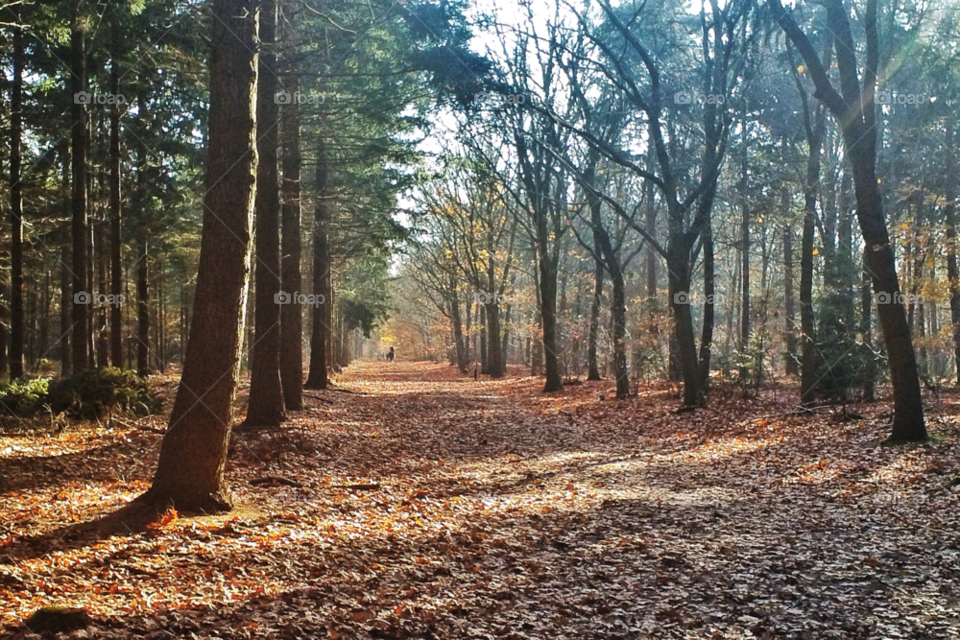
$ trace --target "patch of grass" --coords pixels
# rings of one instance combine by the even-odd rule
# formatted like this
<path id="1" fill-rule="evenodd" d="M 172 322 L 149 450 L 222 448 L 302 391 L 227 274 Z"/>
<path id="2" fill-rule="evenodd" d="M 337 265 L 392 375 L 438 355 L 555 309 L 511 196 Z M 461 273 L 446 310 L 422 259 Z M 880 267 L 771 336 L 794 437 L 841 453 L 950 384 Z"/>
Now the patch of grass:
<path id="1" fill-rule="evenodd" d="M 888 438 L 880 442 L 880 446 L 885 447 L 894 447 L 916 445 L 952 443 L 954 439 L 947 435 L 936 432 L 928 432 L 926 438 L 922 440 L 909 440 Z"/>

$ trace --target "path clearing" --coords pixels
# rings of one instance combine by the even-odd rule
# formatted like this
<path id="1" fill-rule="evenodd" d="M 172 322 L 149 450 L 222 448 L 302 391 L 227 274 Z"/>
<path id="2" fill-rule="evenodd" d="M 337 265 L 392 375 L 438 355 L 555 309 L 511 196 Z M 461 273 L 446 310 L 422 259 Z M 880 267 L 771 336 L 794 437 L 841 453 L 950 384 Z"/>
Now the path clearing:
<path id="1" fill-rule="evenodd" d="M 881 418 L 835 424 L 827 417 L 755 418 L 782 412 L 790 399 L 741 401 L 735 394 L 716 393 L 705 411 L 674 415 L 677 402 L 668 387 L 642 388 L 640 398 L 613 401 L 610 381 L 566 387 L 564 395 L 541 396 L 539 380 L 519 376 L 476 382 L 443 364 L 360 362 L 336 378 L 341 391 L 309 392 L 308 408 L 281 431 L 238 434 L 231 448 L 229 475 L 240 508 L 217 517 L 171 518 L 159 528 L 107 538 L 71 534 L 71 526 L 115 509 L 147 487 L 157 453 L 163 418 L 135 426 L 76 427 L 59 436 L 0 437 L 0 615 L 9 633 L 39 605 L 84 606 L 100 625 L 87 637 L 187 637 L 388 638 L 946 638 L 960 635 L 960 490 L 950 480 L 960 468 L 954 417 L 938 418 L 937 430 L 948 439 L 921 447 L 890 449 L 875 446 L 887 429 Z"/>

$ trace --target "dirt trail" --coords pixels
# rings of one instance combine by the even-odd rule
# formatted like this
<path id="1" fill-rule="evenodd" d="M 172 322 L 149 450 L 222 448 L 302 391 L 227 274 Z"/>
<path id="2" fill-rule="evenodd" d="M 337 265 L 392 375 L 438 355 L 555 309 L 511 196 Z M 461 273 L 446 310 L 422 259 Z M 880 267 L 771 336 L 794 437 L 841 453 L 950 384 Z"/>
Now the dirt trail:
<path id="1" fill-rule="evenodd" d="M 146 488 L 157 455 L 163 418 L 133 426 L 79 427 L 59 436 L 0 438 L 0 617 L 10 632 L 39 605 L 83 605 L 97 622 L 89 637 L 185 637 L 394 638 L 944 638 L 960 636 L 959 493 L 949 485 L 959 461 L 954 418 L 938 420 L 944 441 L 910 449 L 878 448 L 886 427 L 879 419 L 837 425 L 824 417 L 755 418 L 782 412 L 788 399 L 743 400 L 718 392 L 703 411 L 675 415 L 676 395 L 669 387 L 641 388 L 638 398 L 611 400 L 609 381 L 566 387 L 562 394 L 541 396 L 540 381 L 513 370 L 505 380 L 475 380 L 445 364 L 360 362 L 336 377 L 337 390 L 309 392 L 308 407 L 280 430 L 235 435 L 227 473 L 239 507 L 229 515 L 172 519 L 151 530 L 103 539 L 71 535 L 69 527 L 117 509 Z"/>

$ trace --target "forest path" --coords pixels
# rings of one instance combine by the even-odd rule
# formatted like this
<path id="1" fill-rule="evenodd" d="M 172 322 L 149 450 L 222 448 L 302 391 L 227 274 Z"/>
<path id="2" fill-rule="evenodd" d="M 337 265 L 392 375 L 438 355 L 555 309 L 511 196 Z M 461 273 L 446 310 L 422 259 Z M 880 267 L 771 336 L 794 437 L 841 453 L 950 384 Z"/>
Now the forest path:
<path id="1" fill-rule="evenodd" d="M 945 638 L 960 635 L 960 492 L 950 488 L 950 476 L 960 466 L 954 418 L 941 418 L 938 429 L 951 440 L 913 448 L 877 448 L 887 428 L 882 419 L 837 424 L 820 417 L 757 418 L 784 410 L 790 398 L 746 401 L 718 390 L 705 410 L 676 415 L 677 395 L 669 386 L 641 387 L 639 396 L 621 402 L 609 397 L 610 381 L 568 386 L 560 394 L 540 394 L 541 381 L 514 369 L 504 380 L 473 379 L 444 364 L 357 362 L 335 377 L 337 390 L 308 392 L 308 405 L 279 430 L 235 434 L 227 473 L 239 507 L 233 513 L 201 518 L 169 518 L 158 529 L 103 539 L 74 538 L 63 527 L 113 510 L 148 487 L 164 418 L 135 425 L 81 426 L 58 436 L 1 440 L 0 617 L 11 628 L 44 603 L 84 606 L 100 624 L 93 637 L 138 637 L 161 631 L 200 637 L 402 638 Z"/>

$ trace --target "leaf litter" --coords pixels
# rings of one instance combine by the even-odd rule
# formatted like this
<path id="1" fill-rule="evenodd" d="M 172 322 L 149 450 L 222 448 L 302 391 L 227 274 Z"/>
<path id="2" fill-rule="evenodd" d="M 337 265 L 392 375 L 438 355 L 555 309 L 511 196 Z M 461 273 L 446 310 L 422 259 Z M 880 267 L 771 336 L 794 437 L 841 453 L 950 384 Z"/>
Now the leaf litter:
<path id="1" fill-rule="evenodd" d="M 44 606 L 82 608 L 94 622 L 60 636 L 76 638 L 863 638 L 948 638 L 960 636 L 960 459 L 957 397 L 945 396 L 930 414 L 934 442 L 912 447 L 881 447 L 890 407 L 882 403 L 860 407 L 864 420 L 837 422 L 827 414 L 792 416 L 787 393 L 750 399 L 716 391 L 704 410 L 676 414 L 676 389 L 664 383 L 641 387 L 636 397 L 614 401 L 607 381 L 571 386 L 558 394 L 540 394 L 540 381 L 516 370 L 504 380 L 473 380 L 442 364 L 360 362 L 335 378 L 337 386 L 353 393 L 312 392 L 305 408 L 279 429 L 233 435 L 227 474 L 237 507 L 228 514 L 190 518 L 171 510 L 147 526 L 101 536 L 81 526 L 116 511 L 148 488 L 162 436 L 163 418 L 76 425 L 57 433 L 9 431 L 0 437 L 0 618 L 8 637 L 39 638 L 22 622 Z"/>

